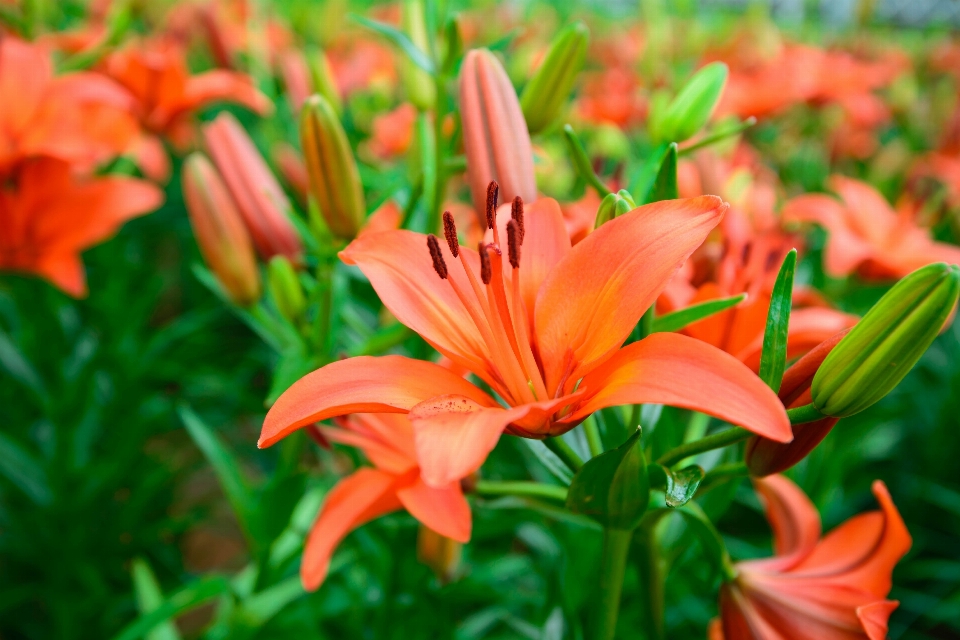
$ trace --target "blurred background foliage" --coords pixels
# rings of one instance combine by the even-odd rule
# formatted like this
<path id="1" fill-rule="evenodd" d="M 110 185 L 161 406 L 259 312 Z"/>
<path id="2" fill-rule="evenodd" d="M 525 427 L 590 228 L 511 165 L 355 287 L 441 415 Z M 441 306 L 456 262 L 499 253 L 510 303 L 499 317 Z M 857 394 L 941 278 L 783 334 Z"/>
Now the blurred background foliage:
<path id="1" fill-rule="evenodd" d="M 297 573 L 301 540 L 327 488 L 357 461 L 344 451 L 319 449 L 302 434 L 263 452 L 255 447 L 278 355 L 199 282 L 191 266 L 201 262 L 175 180 L 160 211 L 128 223 L 116 237 L 84 254 L 91 295 L 76 301 L 38 280 L 4 273 L 0 288 L 0 639 L 317 638 L 416 638 L 556 640 L 585 637 L 581 621 L 596 582 L 601 530 L 590 522 L 526 499 L 473 499 L 476 529 L 454 577 L 441 580 L 416 557 L 418 526 L 405 512 L 382 518 L 349 535 L 335 557 L 330 576 L 318 593 L 303 594 Z M 885 480 L 914 538 L 913 550 L 896 568 L 893 597 L 902 603 L 891 620 L 890 638 L 960 639 L 960 437 L 960 323 L 954 322 L 894 393 L 867 411 L 840 424 L 817 450 L 789 473 L 820 507 L 825 530 L 874 505 L 868 486 L 875 477 Z M 905 186 L 901 158 L 932 147 L 939 102 L 956 100 L 956 79 L 931 75 L 920 64 L 907 80 L 888 89 L 896 117 L 880 134 L 883 147 L 865 159 L 832 159 L 824 143 L 824 112 L 804 105 L 746 134 L 777 171 L 789 194 L 822 189 L 830 172 L 868 179 L 892 200 Z M 704 43 L 744 22 L 768 19 L 761 4 L 743 14 L 686 2 L 672 8 L 644 1 L 648 24 L 660 19 L 659 50 L 641 61 L 640 76 L 667 87 L 689 76 Z M 639 25 L 634 4 L 511 3 L 511 24 L 487 26 L 501 37 L 484 43 L 507 54 L 508 69 L 521 85 L 531 53 L 522 38 L 527 25 L 539 23 L 538 32 L 586 16 L 595 40 Z M 669 638 L 700 637 L 716 610 L 716 577 L 705 568 L 695 540 L 679 528 L 667 584 Z M 917 56 L 949 34 L 941 24 L 906 30 L 878 24 L 831 26 L 809 17 L 781 25 L 790 36 L 806 42 L 891 45 Z M 715 490 L 705 507 L 723 515 L 718 523 L 735 558 L 768 554 L 769 532 L 755 497 L 746 482 Z M 290 25 L 299 42 L 323 44 L 347 24 L 346 12 L 366 13 L 379 7 L 367 2 L 280 0 L 256 6 Z M 275 140 L 297 141 L 295 111 L 266 71 L 249 59 L 250 71 L 278 109 L 273 118 L 259 119 L 237 112 L 265 154 Z M 845 310 L 863 313 L 885 288 L 829 279 L 821 272 L 820 234 L 804 257 L 800 275 Z M 405 164 L 363 161 L 360 168 L 368 202 L 410 198 Z M 572 200 L 582 192 L 556 135 L 538 140 L 544 166 L 541 189 Z M 392 89 L 373 89 L 350 97 L 344 123 L 354 146 L 368 139 L 373 115 L 396 105 Z M 628 156 L 626 174 L 650 152 L 649 141 L 600 127 L 583 132 L 589 151 L 600 157 Z M 345 324 L 357 317 L 356 341 L 379 309 L 371 289 L 356 273 L 340 266 L 337 278 L 353 294 L 338 301 Z M 505 478 L 550 476 L 525 442 L 508 437 L 486 465 Z M 75 27 L 88 15 L 86 2 L 31 2 L 48 31 Z M 637 568 L 647 561 L 639 548 L 631 553 L 620 630 L 642 628 Z M 657 440 L 681 432 L 690 417 L 681 410 L 664 410 L 651 430 Z M 131 28 L 147 30 L 156 25 L 165 3 L 142 3 Z M 494 15 L 498 2 L 448 2 L 446 9 Z M 938 238 L 958 240 L 956 210 L 937 226 Z M 394 350 L 427 353 L 420 338 L 405 334 Z M 191 65 L 202 69 L 211 63 L 200 51 Z"/>

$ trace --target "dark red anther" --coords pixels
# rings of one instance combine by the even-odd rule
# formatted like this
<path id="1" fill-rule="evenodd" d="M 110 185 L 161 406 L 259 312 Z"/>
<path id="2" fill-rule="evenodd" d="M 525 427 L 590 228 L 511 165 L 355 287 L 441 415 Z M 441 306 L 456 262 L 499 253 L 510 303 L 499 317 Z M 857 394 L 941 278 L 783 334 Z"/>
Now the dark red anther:
<path id="1" fill-rule="evenodd" d="M 482 241 L 478 246 L 478 250 L 480 258 L 481 270 L 481 280 L 485 285 L 490 283 L 492 278 L 492 272 L 491 263 L 487 247 L 486 247 Z"/>
<path id="2" fill-rule="evenodd" d="M 445 239 L 454 258 L 459 257 L 459 243 L 454 218 L 450 211 L 443 212 L 443 223 Z"/>
<path id="3" fill-rule="evenodd" d="M 486 206 L 486 212 L 487 229 L 494 229 L 495 219 L 495 214 L 498 203 L 499 187 L 498 183 L 495 181 L 491 181 L 488 185 L 487 189 Z"/>
<path id="4" fill-rule="evenodd" d="M 448 271 L 436 235 L 430 234 L 427 238 L 427 243 L 433 263 L 434 268 L 441 279 L 446 279 L 448 276 Z"/>
<path id="5" fill-rule="evenodd" d="M 521 230 L 522 228 L 515 219 L 511 219 L 507 224 L 508 256 L 511 266 L 515 269 L 519 268 L 520 256 L 520 239 L 522 235 Z"/>
<path id="6" fill-rule="evenodd" d="M 518 242 L 522 245 L 525 236 L 524 217 L 524 207 L 522 198 L 520 196 L 516 196 L 512 204 L 511 211 L 511 219 L 516 222 L 518 226 Z"/>

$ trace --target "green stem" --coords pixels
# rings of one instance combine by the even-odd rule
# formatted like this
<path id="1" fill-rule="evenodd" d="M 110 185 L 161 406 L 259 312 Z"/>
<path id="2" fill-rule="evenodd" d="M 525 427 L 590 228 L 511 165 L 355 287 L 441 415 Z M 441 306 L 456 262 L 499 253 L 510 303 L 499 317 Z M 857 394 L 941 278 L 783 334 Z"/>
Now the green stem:
<path id="1" fill-rule="evenodd" d="M 633 531 L 629 531 L 613 529 L 604 529 L 604 536 L 599 591 L 599 606 L 596 612 L 596 630 L 592 637 L 598 640 L 612 640 L 615 635 L 626 563 Z"/>
<path id="2" fill-rule="evenodd" d="M 678 151 L 678 156 L 683 156 L 688 155 L 700 149 L 711 145 L 722 140 L 732 136 L 737 135 L 756 124 L 756 118 L 751 116 L 737 125 L 723 130 L 714 132 L 708 135 L 699 141 L 683 148 Z"/>
<path id="3" fill-rule="evenodd" d="M 817 408 L 813 403 L 809 404 L 787 410 L 787 414 L 792 425 L 801 424 L 815 421 L 826 417 Z"/>
<path id="4" fill-rule="evenodd" d="M 658 464 L 669 467 L 687 457 L 708 451 L 732 445 L 747 439 L 754 434 L 740 427 L 734 427 L 718 433 L 678 446 L 666 453 L 657 460 Z"/>
<path id="5" fill-rule="evenodd" d="M 567 496 L 567 489 L 560 486 L 528 481 L 501 481 L 481 480 L 476 483 L 475 493 L 484 496 L 515 496 L 543 498 L 554 501 L 565 503 Z"/>
<path id="6" fill-rule="evenodd" d="M 547 438 L 543 441 L 546 446 L 574 471 L 580 470 L 584 463 L 580 457 L 560 436 Z"/>
<path id="7" fill-rule="evenodd" d="M 641 590 L 646 596 L 639 599 L 638 605 L 641 610 L 641 620 L 647 640 L 663 640 L 665 624 L 664 620 L 665 604 L 664 590 L 665 584 L 666 562 L 657 542 L 656 526 L 660 522 L 658 518 L 648 522 L 646 527 L 643 522 L 634 537 L 634 542 L 638 552 L 636 556 L 638 560 L 637 567 L 639 575 Z"/>
<path id="8" fill-rule="evenodd" d="M 698 488 L 697 497 L 722 483 L 732 479 L 747 476 L 749 472 L 744 462 L 739 462 L 719 465 L 706 473 Z"/>
<path id="9" fill-rule="evenodd" d="M 596 419 L 592 413 L 584 422 L 584 430 L 592 458 L 603 453 L 604 448 Z"/>

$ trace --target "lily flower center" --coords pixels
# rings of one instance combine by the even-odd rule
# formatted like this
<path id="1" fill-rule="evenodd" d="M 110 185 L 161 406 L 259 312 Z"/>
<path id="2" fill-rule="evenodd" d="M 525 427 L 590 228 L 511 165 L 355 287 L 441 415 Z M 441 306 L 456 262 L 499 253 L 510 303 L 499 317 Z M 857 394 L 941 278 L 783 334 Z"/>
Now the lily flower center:
<path id="1" fill-rule="evenodd" d="M 487 190 L 486 213 L 487 228 L 492 229 L 494 241 L 490 243 L 480 242 L 478 248 L 480 260 L 480 280 L 470 268 L 460 246 L 453 217 L 449 211 L 443 214 L 444 236 L 453 258 L 458 258 L 470 284 L 470 291 L 465 291 L 450 275 L 436 236 L 428 234 L 427 243 L 434 268 L 440 278 L 448 282 L 465 308 L 480 334 L 486 347 L 488 372 L 496 384 L 496 391 L 512 406 L 549 399 L 541 366 L 534 354 L 529 333 L 528 315 L 520 295 L 520 264 L 521 248 L 524 236 L 523 203 L 519 195 L 511 205 L 511 219 L 506 226 L 506 245 L 508 262 L 512 269 L 509 295 L 505 281 L 503 253 L 496 215 L 499 188 L 496 182 L 491 182 Z"/>

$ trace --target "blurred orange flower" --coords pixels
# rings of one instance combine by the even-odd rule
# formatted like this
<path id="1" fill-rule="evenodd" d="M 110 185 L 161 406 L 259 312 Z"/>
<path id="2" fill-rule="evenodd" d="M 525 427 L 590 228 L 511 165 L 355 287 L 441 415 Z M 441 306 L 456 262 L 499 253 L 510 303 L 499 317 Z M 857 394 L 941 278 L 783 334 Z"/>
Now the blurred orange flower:
<path id="1" fill-rule="evenodd" d="M 129 219 L 150 212 L 163 202 L 163 194 L 158 188 L 142 180 L 116 176 L 82 180 L 73 175 L 69 164 L 54 158 L 38 158 L 21 163 L 11 177 L 8 185 L 0 190 L 0 270 L 32 273 L 45 279 L 72 296 L 81 297 L 87 293 L 86 280 L 80 253 L 110 237 Z"/>
<path id="2" fill-rule="evenodd" d="M 719 221 L 728 207 L 716 196 L 663 202 L 641 207 L 609 222 L 572 248 L 558 204 L 545 198 L 526 209 L 517 202 L 509 219 L 497 221 L 495 184 L 491 184 L 487 219 L 494 232 L 494 242 L 480 245 L 479 252 L 459 246 L 452 216 L 445 216 L 445 247 L 435 237 L 404 230 L 364 234 L 340 253 L 344 262 L 357 266 L 368 278 L 388 310 L 450 360 L 478 376 L 508 404 L 505 408 L 477 386 L 437 365 L 400 356 L 358 357 L 333 363 L 302 378 L 279 398 L 266 416 L 259 444 L 267 447 L 297 429 L 317 421 L 354 412 L 407 413 L 413 424 L 416 453 L 424 481 L 442 487 L 477 470 L 504 432 L 535 439 L 562 434 L 602 407 L 651 402 L 669 404 L 704 411 L 776 440 L 789 440 L 790 425 L 779 399 L 753 373 L 730 356 L 699 341 L 672 334 L 658 334 L 621 348 L 641 317 L 679 267 Z"/>
<path id="3" fill-rule="evenodd" d="M 335 427 L 321 425 L 316 427 L 327 440 L 356 447 L 373 463 L 374 468 L 364 467 L 338 482 L 329 493 L 307 538 L 301 568 L 301 577 L 305 590 L 315 590 L 322 584 L 328 572 L 330 560 L 336 547 L 350 531 L 373 519 L 399 509 L 404 508 L 424 525 L 442 536 L 462 543 L 469 541 L 472 522 L 470 507 L 457 480 L 440 487 L 428 486 L 421 478 L 416 456 L 413 426 L 408 418 L 401 414 L 380 413 L 376 414 L 354 414 L 337 420 Z"/>
<path id="4" fill-rule="evenodd" d="M 132 113 L 134 102 L 129 93 L 110 79 L 93 72 L 73 73 L 55 77 L 49 52 L 39 45 L 30 44 L 9 35 L 0 36 L 0 95 L 4 96 L 0 110 L 0 172 L 7 171 L 22 159 L 41 155 L 59 158 L 74 164 L 76 168 L 87 170 L 126 149 L 137 134 L 137 122 Z"/>
<path id="5" fill-rule="evenodd" d="M 896 562 L 911 548 L 911 538 L 884 484 L 877 480 L 872 486 L 882 510 L 854 516 L 821 539 L 821 521 L 813 505 L 797 486 L 782 475 L 753 481 L 765 507 L 774 536 L 775 557 L 736 563 L 736 580 L 722 587 L 720 598 L 721 619 L 712 623 L 710 640 L 800 640 L 809 638 L 881 640 L 886 637 L 888 617 L 899 603 L 885 599 L 891 588 L 891 574 Z"/>
<path id="6" fill-rule="evenodd" d="M 385 160 L 404 154 L 409 147 L 413 136 L 413 129 L 417 114 L 415 107 L 409 103 L 404 103 L 393 110 L 375 117 L 372 124 L 372 136 L 368 143 L 370 151 L 377 157 Z"/>
<path id="7" fill-rule="evenodd" d="M 913 219 L 913 208 L 906 208 L 899 212 L 894 210 L 877 190 L 863 182 L 837 175 L 829 180 L 830 188 L 840 199 L 824 194 L 804 194 L 791 199 L 783 209 L 784 222 L 814 222 L 824 227 L 829 234 L 824 253 L 824 269 L 832 277 L 845 277 L 855 272 L 866 279 L 898 279 L 925 265 L 935 262 L 960 263 L 960 248 L 931 239 L 929 231 L 916 225 Z"/>

